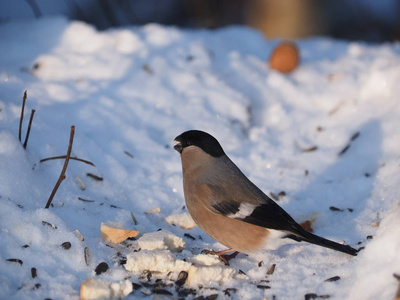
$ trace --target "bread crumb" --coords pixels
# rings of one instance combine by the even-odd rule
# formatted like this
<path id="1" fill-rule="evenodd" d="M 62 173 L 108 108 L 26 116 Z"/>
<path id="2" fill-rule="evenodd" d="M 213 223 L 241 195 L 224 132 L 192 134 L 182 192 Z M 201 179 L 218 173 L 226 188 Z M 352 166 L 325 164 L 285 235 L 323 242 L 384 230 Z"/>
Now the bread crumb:
<path id="1" fill-rule="evenodd" d="M 138 240 L 139 247 L 143 250 L 169 250 L 178 252 L 183 250 L 186 246 L 186 245 L 183 239 L 175 235 L 168 231 L 160 230 L 160 231 L 148 233 L 145 234 L 141 237 Z"/>
<path id="2" fill-rule="evenodd" d="M 191 229 L 196 227 L 197 225 L 192 218 L 189 213 L 185 212 L 187 213 L 177 214 L 171 215 L 166 218 L 166 222 L 172 225 L 176 225 L 183 229 Z"/>

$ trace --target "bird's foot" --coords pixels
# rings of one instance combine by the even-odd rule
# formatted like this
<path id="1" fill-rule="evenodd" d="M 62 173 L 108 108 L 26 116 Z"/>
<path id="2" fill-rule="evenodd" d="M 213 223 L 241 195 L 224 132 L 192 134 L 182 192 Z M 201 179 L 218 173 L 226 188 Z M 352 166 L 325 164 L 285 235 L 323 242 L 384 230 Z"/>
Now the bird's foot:
<path id="1" fill-rule="evenodd" d="M 225 264 L 225 265 L 229 265 L 229 260 L 234 258 L 240 253 L 231 249 L 227 249 L 222 251 L 215 252 L 217 251 L 204 249 L 201 253 L 215 255 L 219 257 Z M 228 254 L 228 253 L 230 253 L 232 254 Z M 232 251 L 233 253 L 231 253 Z"/>

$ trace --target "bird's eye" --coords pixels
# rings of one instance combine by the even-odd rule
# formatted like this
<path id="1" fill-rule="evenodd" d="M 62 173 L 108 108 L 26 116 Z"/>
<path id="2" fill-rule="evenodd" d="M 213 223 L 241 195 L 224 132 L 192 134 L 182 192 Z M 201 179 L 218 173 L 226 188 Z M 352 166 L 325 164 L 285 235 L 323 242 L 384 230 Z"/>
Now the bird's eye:
<path id="1" fill-rule="evenodd" d="M 191 142 L 187 140 L 188 141 L 184 141 L 186 142 L 184 143 L 186 147 L 191 145 Z"/>

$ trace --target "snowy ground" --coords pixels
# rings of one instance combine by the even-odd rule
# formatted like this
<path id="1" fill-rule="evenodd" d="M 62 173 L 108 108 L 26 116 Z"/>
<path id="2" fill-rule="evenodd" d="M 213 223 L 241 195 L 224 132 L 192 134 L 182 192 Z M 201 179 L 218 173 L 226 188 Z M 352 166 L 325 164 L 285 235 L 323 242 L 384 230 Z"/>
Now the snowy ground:
<path id="1" fill-rule="evenodd" d="M 298 41 L 302 60 L 299 68 L 287 76 L 270 69 L 266 62 L 277 41 L 268 41 L 255 31 L 240 26 L 214 31 L 187 31 L 155 25 L 100 32 L 85 24 L 57 18 L 33 22 L 1 24 L 0 32 L 0 299 L 78 299 L 80 284 L 90 277 L 115 282 L 127 279 L 140 285 L 127 299 L 146 297 L 147 292 L 157 293 L 153 285 L 161 278 L 166 290 L 177 297 L 195 287 L 196 292 L 187 297 L 218 294 L 220 298 L 247 299 L 304 299 L 306 294 L 329 295 L 331 299 L 393 299 L 398 285 L 393 273 L 400 274 L 400 198 L 399 193 L 400 171 L 400 44 L 369 45 L 316 38 Z M 164 221 L 169 215 L 185 213 L 180 158 L 172 147 L 174 138 L 187 129 L 202 129 L 215 136 L 231 158 L 253 182 L 268 194 L 286 192 L 278 201 L 299 223 L 312 218 L 315 233 L 337 241 L 344 241 L 356 248 L 365 247 L 356 258 L 309 244 L 296 244 L 254 256 L 240 255 L 230 263 L 235 274 L 222 282 L 203 282 L 201 290 L 195 285 L 176 288 L 176 273 L 153 272 L 149 282 L 145 274 L 128 271 L 120 261 L 133 253 L 144 253 L 189 261 L 204 248 L 225 249 L 198 229 L 182 229 Z M 183 239 L 187 248 L 181 252 L 143 250 L 136 252 L 138 241 L 109 246 L 100 237 L 100 224 L 109 220 L 144 234 L 166 230 Z M 71 160 L 64 179 L 49 210 L 44 207 L 63 166 L 63 159 L 40 163 L 39 159 L 66 154 L 71 124 L 76 126 L 72 155 L 92 161 L 97 167 Z M 27 149 L 23 149 L 17 138 L 23 92 L 26 88 L 28 94 L 22 137 L 24 139 L 31 109 L 36 109 Z M 102 261 L 111 268 L 97 277 L 94 270 Z M 92 257 L 89 266 L 85 264 L 84 247 L 91 249 Z M 265 275 L 271 264 L 277 264 L 273 275 Z M 102 177 L 102 182 L 88 177 L 87 172 Z M 328 283 L 324 280 L 339 275 L 341 280 Z M 72 232 L 77 229 L 83 234 L 83 242 Z M 73 246 L 67 251 L 60 245 L 68 241 Z M 86 189 L 81 191 L 77 176 L 84 182 Z M 143 213 L 153 208 L 161 208 L 159 213 Z M 135 226 L 131 217 L 131 211 L 139 223 Z M 36 268 L 37 277 L 32 277 L 31 268 Z M 12 262 L 7 259 L 19 259 L 24 263 Z M 331 211 L 331 205 L 344 211 Z M 347 145 L 351 146 L 343 154 L 339 154 Z M 77 197 L 95 201 L 86 203 Z M 42 221 L 55 225 L 56 230 Z"/>

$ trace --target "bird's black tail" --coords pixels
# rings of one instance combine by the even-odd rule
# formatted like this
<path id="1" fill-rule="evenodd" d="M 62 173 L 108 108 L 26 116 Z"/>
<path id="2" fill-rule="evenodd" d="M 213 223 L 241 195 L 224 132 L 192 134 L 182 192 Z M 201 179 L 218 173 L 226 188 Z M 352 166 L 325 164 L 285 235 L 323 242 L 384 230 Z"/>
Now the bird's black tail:
<path id="1" fill-rule="evenodd" d="M 297 241 L 303 241 L 318 245 L 324 247 L 328 248 L 345 253 L 351 255 L 356 256 L 358 251 L 358 250 L 355 249 L 348 245 L 343 245 L 321 237 L 306 231 L 302 232 L 298 235 L 293 234 L 289 234 L 287 237 Z"/>

